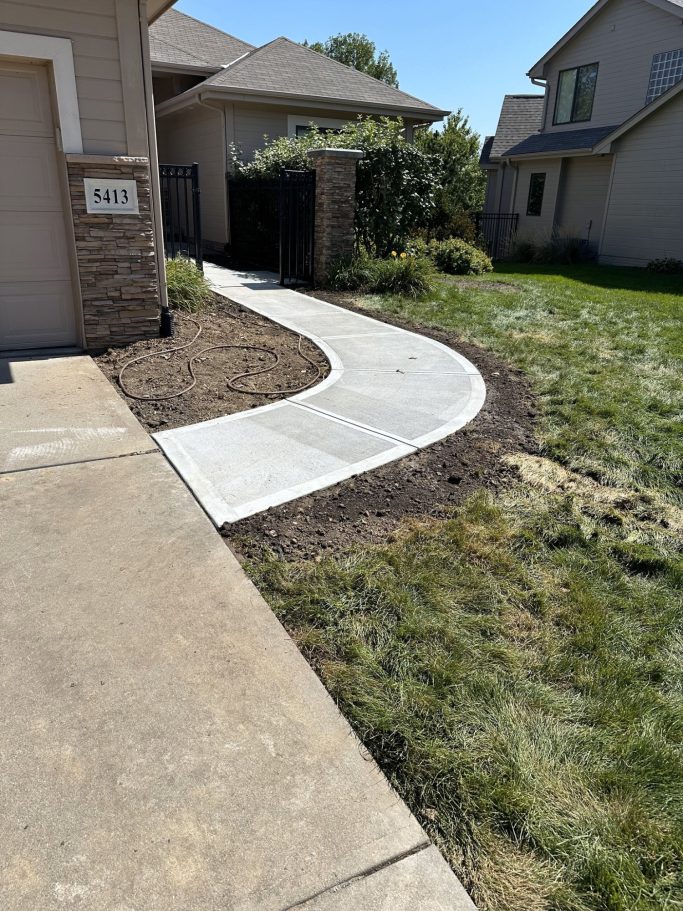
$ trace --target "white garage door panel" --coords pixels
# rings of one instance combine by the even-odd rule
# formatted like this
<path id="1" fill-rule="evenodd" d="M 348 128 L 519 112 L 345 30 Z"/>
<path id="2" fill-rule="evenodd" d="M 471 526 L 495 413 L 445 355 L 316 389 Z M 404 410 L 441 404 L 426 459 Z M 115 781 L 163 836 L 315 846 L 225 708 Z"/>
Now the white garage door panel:
<path id="1" fill-rule="evenodd" d="M 61 212 L 63 208 L 56 157 L 54 153 L 54 143 L 52 139 L 0 136 L 0 211 L 6 212 L 11 210 L 20 211 L 32 210 Z"/>
<path id="2" fill-rule="evenodd" d="M 4 285 L 19 282 L 52 281 L 68 280 L 70 274 L 63 216 L 58 212 L 0 212 L 0 288 Z"/>
<path id="3" fill-rule="evenodd" d="M 45 67 L 22 65 L 0 64 L 0 133 L 15 135 L 52 136 L 54 131 L 52 121 L 47 71 Z"/>
<path id="4" fill-rule="evenodd" d="M 66 228 L 47 68 L 43 66 L 2 62 L 0 66 L 0 349 L 71 345 L 76 343 L 78 336 Z"/>
<path id="5" fill-rule="evenodd" d="M 11 293 L 0 287 L 0 336 L 6 348 L 20 348 L 50 346 L 62 346 L 72 344 L 76 333 L 71 282 L 51 283 L 48 290 L 42 283 L 25 283 L 18 291 Z"/>

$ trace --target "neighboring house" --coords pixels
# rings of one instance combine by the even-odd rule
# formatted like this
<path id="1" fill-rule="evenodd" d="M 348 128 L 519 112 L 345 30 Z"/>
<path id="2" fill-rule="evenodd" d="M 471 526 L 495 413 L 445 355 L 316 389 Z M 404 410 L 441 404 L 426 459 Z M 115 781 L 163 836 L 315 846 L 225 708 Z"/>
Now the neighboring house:
<path id="1" fill-rule="evenodd" d="M 416 126 L 441 120 L 447 113 L 412 96 L 283 37 L 257 48 L 173 9 L 158 20 L 150 31 L 160 158 L 167 163 L 184 164 L 196 161 L 200 164 L 203 232 L 206 246 L 222 249 L 230 239 L 226 176 L 231 166 L 230 149 L 234 144 L 245 161 L 266 144 L 266 138 L 301 135 L 314 122 L 322 129 L 337 129 L 361 115 L 403 117 L 408 137 Z"/>
<path id="2" fill-rule="evenodd" d="M 160 304 L 165 293 L 163 255 L 155 243 L 160 216 L 159 191 L 147 25 L 167 9 L 174 0 L 26 0 L 4 0 L 0 5 L 0 350 L 48 347 L 98 348 L 158 334 Z"/>
<path id="3" fill-rule="evenodd" d="M 543 241 L 554 233 L 582 240 L 603 263 L 641 266 L 658 257 L 683 258 L 683 0 L 600 0 L 528 73 L 533 83 L 546 88 L 543 96 L 507 95 L 496 134 L 486 140 L 481 162 L 489 177 L 485 213 L 519 215 L 518 237 Z"/>

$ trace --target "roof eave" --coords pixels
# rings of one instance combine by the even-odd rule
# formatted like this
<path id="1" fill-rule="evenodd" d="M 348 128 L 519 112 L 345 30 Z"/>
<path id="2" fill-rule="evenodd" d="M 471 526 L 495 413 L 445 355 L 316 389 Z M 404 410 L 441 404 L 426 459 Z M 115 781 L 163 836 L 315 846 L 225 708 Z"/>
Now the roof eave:
<path id="1" fill-rule="evenodd" d="M 501 161 L 514 161 L 530 159 L 564 158 L 569 157 L 586 157 L 595 154 L 595 148 L 583 148 L 585 149 L 563 150 L 549 150 L 537 152 L 523 152 L 516 154 L 512 154 L 506 153 L 501 157 Z"/>
<path id="2" fill-rule="evenodd" d="M 362 102 L 351 99 L 341 99 L 310 95 L 274 92 L 208 84 L 203 87 L 202 96 L 218 99 L 258 101 L 264 99 L 261 103 L 317 107 L 362 113 L 366 112 L 389 116 L 400 116 L 419 119 L 426 123 L 433 123 L 449 115 L 450 111 L 429 108 L 392 106 L 382 103 Z"/>
<path id="3" fill-rule="evenodd" d="M 176 0 L 148 0 L 147 9 L 148 23 L 150 24 L 157 20 L 161 15 L 173 6 Z"/>
<path id="4" fill-rule="evenodd" d="M 204 75 L 208 78 L 213 75 L 221 71 L 222 67 L 212 67 L 200 65 L 173 64 L 152 59 L 151 64 L 153 74 L 162 73 L 182 74 L 193 75 Z"/>

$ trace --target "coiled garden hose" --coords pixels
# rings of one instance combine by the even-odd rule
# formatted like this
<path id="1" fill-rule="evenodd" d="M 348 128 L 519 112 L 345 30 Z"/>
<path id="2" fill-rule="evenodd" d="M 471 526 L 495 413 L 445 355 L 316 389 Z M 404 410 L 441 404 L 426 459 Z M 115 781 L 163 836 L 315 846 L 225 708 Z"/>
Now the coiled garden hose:
<path id="1" fill-rule="evenodd" d="M 191 391 L 197 385 L 197 378 L 193 368 L 196 360 L 209 352 L 226 349 L 256 351 L 264 353 L 273 358 L 273 362 L 263 367 L 250 369 L 227 378 L 226 385 L 235 392 L 266 396 L 275 395 L 290 396 L 306 390 L 319 381 L 323 371 L 302 349 L 303 336 L 299 335 L 297 353 L 316 370 L 316 375 L 304 385 L 291 389 L 253 389 L 237 385 L 238 381 L 268 373 L 277 367 L 281 359 L 279 354 L 274 349 L 252 345 L 239 345 L 225 344 L 210 346 L 201 350 L 188 359 L 187 366 L 192 382 L 179 391 L 162 395 L 153 395 L 149 396 L 139 395 L 130 391 L 123 379 L 124 373 L 134 364 L 156 357 L 167 357 L 191 347 L 202 334 L 203 328 L 194 318 L 184 316 L 180 318 L 193 324 L 197 330 L 194 336 L 189 342 L 160 351 L 148 353 L 129 360 L 122 367 L 118 375 L 118 382 L 122 390 L 128 397 L 138 401 L 163 401 L 180 397 Z"/>

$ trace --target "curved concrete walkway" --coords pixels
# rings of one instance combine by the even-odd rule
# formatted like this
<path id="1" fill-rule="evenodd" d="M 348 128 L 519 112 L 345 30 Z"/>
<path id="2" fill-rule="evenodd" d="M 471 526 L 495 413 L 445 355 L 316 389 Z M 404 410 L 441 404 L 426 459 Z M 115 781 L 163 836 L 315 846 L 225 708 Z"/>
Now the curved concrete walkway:
<path id="1" fill-rule="evenodd" d="M 246 274 L 207 265 L 206 274 L 218 293 L 312 340 L 326 353 L 332 369 L 327 379 L 310 390 L 268 406 L 153 435 L 162 449 L 217 526 L 263 511 L 405 456 L 457 431 L 475 417 L 486 400 L 485 384 L 474 364 L 436 341 L 278 286 L 268 273 Z"/>

